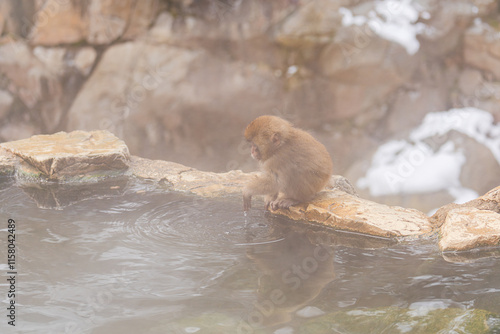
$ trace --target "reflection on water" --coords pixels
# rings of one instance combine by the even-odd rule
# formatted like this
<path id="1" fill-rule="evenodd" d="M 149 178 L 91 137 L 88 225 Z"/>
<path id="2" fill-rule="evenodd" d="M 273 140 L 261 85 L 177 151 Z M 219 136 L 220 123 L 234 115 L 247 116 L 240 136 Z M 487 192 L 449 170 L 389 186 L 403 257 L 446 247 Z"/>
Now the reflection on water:
<path id="1" fill-rule="evenodd" d="M 89 199 L 59 210 L 40 209 L 23 190 L 15 187 L 0 187 L 0 218 L 3 223 L 0 247 L 3 259 L 0 264 L 5 276 L 7 240 L 6 223 L 10 217 L 17 221 L 18 312 L 15 333 L 225 333 L 219 328 L 229 328 L 228 333 L 254 333 L 299 333 L 298 328 L 311 319 L 339 311 L 361 312 L 368 309 L 388 307 L 405 308 L 417 313 L 435 309 L 481 309 L 500 314 L 500 260 L 496 257 L 465 264 L 447 263 L 438 251 L 435 240 L 394 245 L 386 240 L 337 233 L 273 217 L 256 208 L 245 218 L 239 199 L 221 200 L 208 200 L 155 190 L 151 185 L 129 185 L 121 196 Z M 0 333 L 15 332 L 3 320 L 0 324 Z M 3 303 L 7 305 L 6 284 L 0 284 Z M 203 324 L 215 327 L 212 331 L 204 330 Z"/>

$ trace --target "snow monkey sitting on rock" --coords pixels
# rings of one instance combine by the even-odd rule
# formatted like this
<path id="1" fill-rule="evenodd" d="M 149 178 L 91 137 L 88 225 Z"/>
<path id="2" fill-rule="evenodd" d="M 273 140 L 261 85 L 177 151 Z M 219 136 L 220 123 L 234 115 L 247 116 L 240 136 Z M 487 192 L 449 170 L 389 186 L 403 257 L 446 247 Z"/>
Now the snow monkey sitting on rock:
<path id="1" fill-rule="evenodd" d="M 265 195 L 265 201 L 266 209 L 288 208 L 299 203 L 310 201 L 316 193 L 322 190 L 329 181 L 332 174 L 332 162 L 330 156 L 325 147 L 308 133 L 293 126 L 290 122 L 275 116 L 260 116 L 250 123 L 245 130 L 244 136 L 251 145 L 251 156 L 260 163 L 262 173 L 250 181 L 244 188 L 243 193 L 244 211 L 248 211 L 251 207 L 251 199 L 253 195 Z"/>

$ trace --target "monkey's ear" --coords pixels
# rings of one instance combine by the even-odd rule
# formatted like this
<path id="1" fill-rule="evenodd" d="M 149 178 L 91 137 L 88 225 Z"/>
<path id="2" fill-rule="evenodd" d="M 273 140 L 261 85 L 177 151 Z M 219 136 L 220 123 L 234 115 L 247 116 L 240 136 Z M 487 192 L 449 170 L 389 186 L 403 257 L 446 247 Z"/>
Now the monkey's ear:
<path id="1" fill-rule="evenodd" d="M 271 139 L 272 144 L 276 147 L 280 146 L 282 139 L 282 137 L 280 133 L 277 132 L 272 134 Z"/>

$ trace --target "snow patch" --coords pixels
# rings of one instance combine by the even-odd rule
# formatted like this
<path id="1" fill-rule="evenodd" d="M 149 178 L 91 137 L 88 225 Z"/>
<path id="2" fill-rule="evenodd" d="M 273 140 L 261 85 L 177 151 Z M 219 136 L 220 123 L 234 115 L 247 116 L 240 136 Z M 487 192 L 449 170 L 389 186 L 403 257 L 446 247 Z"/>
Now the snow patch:
<path id="1" fill-rule="evenodd" d="M 416 37 L 417 35 L 422 33 L 427 28 L 425 24 L 417 22 L 420 16 L 426 19 L 430 19 L 430 13 L 423 11 L 419 11 L 416 7 L 411 4 L 412 0 L 387 0 L 376 2 L 374 11 L 371 11 L 367 17 L 362 15 L 356 16 L 348 9 L 343 7 L 338 10 L 342 17 L 342 24 L 347 27 L 353 25 L 360 26 L 366 24 L 378 35 L 385 39 L 399 44 L 405 48 L 409 55 L 413 55 L 419 50 L 420 44 Z"/>
<path id="2" fill-rule="evenodd" d="M 454 197 L 456 203 L 464 203 L 479 196 L 476 192 L 461 185 L 460 180 L 460 175 L 462 167 L 466 161 L 466 157 L 461 149 L 456 148 L 452 141 L 442 143 L 437 150 L 433 150 L 426 140 L 431 140 L 452 131 L 456 131 L 472 138 L 489 149 L 500 164 L 500 125 L 494 124 L 493 116 L 488 112 L 475 108 L 463 108 L 440 112 L 435 112 L 427 114 L 421 125 L 412 131 L 408 140 L 395 140 L 382 145 L 376 152 L 373 157 L 371 166 L 364 177 L 359 180 L 357 184 L 361 189 L 369 189 L 372 196 L 378 196 L 398 194 L 414 194 L 432 192 L 444 190 Z"/>

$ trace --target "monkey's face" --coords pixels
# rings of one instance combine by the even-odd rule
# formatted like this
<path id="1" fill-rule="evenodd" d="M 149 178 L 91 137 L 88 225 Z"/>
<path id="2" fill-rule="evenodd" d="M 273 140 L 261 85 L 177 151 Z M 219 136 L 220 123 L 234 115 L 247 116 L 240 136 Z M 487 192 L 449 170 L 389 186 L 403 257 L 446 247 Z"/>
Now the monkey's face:
<path id="1" fill-rule="evenodd" d="M 252 142 L 251 145 L 251 154 L 252 158 L 258 161 L 260 161 L 262 158 L 259 148 Z"/>

